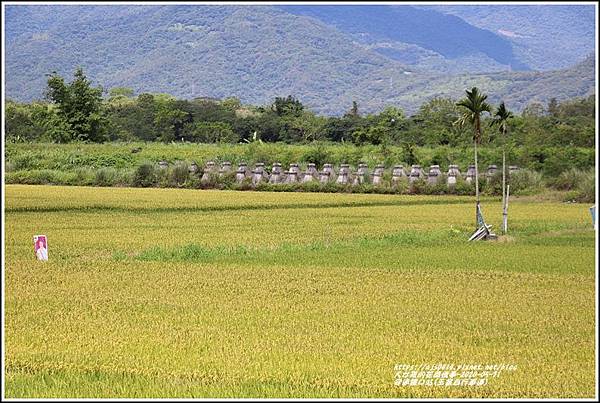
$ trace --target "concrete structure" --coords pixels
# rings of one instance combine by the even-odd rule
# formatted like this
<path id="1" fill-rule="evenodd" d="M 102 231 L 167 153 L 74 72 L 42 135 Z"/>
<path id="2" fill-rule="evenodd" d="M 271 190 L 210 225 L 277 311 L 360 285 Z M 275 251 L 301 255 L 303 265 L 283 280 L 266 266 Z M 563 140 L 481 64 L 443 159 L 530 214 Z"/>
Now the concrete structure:
<path id="1" fill-rule="evenodd" d="M 224 161 L 221 165 L 221 166 L 218 173 L 219 177 L 221 177 L 230 173 L 232 169 L 231 166 L 231 162 L 227 161 Z"/>
<path id="2" fill-rule="evenodd" d="M 496 165 L 489 165 L 486 174 L 486 179 L 489 179 L 495 175 L 497 171 L 498 170 Z"/>
<path id="3" fill-rule="evenodd" d="M 469 166 L 466 173 L 465 180 L 468 183 L 474 183 L 476 174 L 475 171 L 475 165 L 469 165 Z"/>
<path id="4" fill-rule="evenodd" d="M 350 166 L 347 164 L 341 164 L 336 183 L 344 185 L 348 184 L 350 180 Z"/>
<path id="5" fill-rule="evenodd" d="M 216 167 L 214 162 L 212 161 L 208 161 L 205 165 L 204 169 L 203 170 L 203 174 L 201 178 L 201 183 L 205 183 L 210 182 L 214 173 L 215 173 Z"/>
<path id="6" fill-rule="evenodd" d="M 236 172 L 236 182 L 240 183 L 244 181 L 247 177 L 251 177 L 251 172 L 248 168 L 246 163 L 244 162 L 240 162 L 238 166 L 238 168 Z"/>
<path id="7" fill-rule="evenodd" d="M 429 184 L 437 184 L 442 178 L 442 173 L 440 169 L 439 165 L 431 165 L 430 168 L 428 175 L 428 179 L 427 179 Z"/>
<path id="8" fill-rule="evenodd" d="M 252 185 L 256 185 L 262 182 L 268 182 L 269 178 L 267 174 L 264 169 L 264 163 L 257 163 L 254 170 L 252 170 Z"/>
<path id="9" fill-rule="evenodd" d="M 397 185 L 400 181 L 408 178 L 408 176 L 402 165 L 396 165 L 392 170 L 392 185 Z"/>
<path id="10" fill-rule="evenodd" d="M 302 183 L 310 182 L 318 179 L 318 172 L 314 163 L 309 163 L 303 175 L 302 179 Z"/>
<path id="11" fill-rule="evenodd" d="M 283 171 L 280 163 L 274 163 L 273 165 L 271 174 L 269 179 L 269 183 L 274 184 L 276 184 L 283 183 L 285 179 L 285 174 L 284 176 Z"/>
<path id="12" fill-rule="evenodd" d="M 322 183 L 327 183 L 335 180 L 335 172 L 332 164 L 326 163 L 328 164 L 324 164 L 323 169 L 319 174 L 319 182 Z"/>
<path id="13" fill-rule="evenodd" d="M 447 181 L 448 187 L 452 187 L 456 185 L 458 178 L 462 176 L 459 170 L 458 165 L 450 165 L 448 170 L 447 177 Z"/>
<path id="14" fill-rule="evenodd" d="M 381 185 L 383 182 L 384 169 L 384 165 L 380 164 L 378 165 L 376 165 L 376 166 L 372 174 L 371 173 L 372 180 L 371 180 L 373 185 Z"/>
<path id="15" fill-rule="evenodd" d="M 354 176 L 353 184 L 356 185 L 360 184 L 367 183 L 368 173 L 368 167 L 367 165 L 363 163 L 359 163 L 358 168 Z"/>
<path id="16" fill-rule="evenodd" d="M 368 183 L 379 186 L 384 184 L 385 167 L 381 164 L 376 165 L 372 173 L 369 173 L 368 166 L 364 163 L 359 163 L 356 171 L 352 172 L 349 164 L 341 164 L 337 172 L 332 164 L 324 164 L 320 173 L 314 163 L 308 163 L 306 169 L 301 171 L 298 163 L 291 163 L 288 171 L 283 171 L 280 163 L 274 163 L 271 174 L 266 170 L 264 163 L 257 163 L 254 169 L 250 170 L 245 162 L 241 162 L 237 170 L 233 172 L 238 183 L 245 180 L 255 185 L 266 182 L 273 184 L 284 183 L 305 183 L 315 181 L 324 184 L 333 182 L 344 185 L 356 185 Z M 441 171 L 439 165 L 431 165 L 429 169 L 425 171 L 418 165 L 413 165 L 408 175 L 402 165 L 395 165 L 392 169 L 392 186 L 397 186 L 399 182 L 403 180 L 410 184 L 417 180 L 425 180 L 430 184 L 438 184 L 446 181 L 448 187 L 454 187 L 463 176 L 467 183 L 474 183 L 475 175 L 475 166 L 470 164 L 466 172 L 462 177 L 458 165 L 449 165 L 447 173 Z M 193 161 L 188 168 L 190 175 L 197 175 L 202 172 L 201 183 L 211 183 L 215 181 L 217 173 L 220 178 L 231 171 L 231 162 L 224 161 L 218 171 L 214 161 L 208 161 L 203 169 L 199 169 L 198 165 Z M 480 179 L 488 179 L 500 172 L 497 166 L 492 164 L 480 173 Z M 518 166 L 510 165 L 507 172 L 511 174 L 519 170 Z M 167 161 L 160 161 L 159 165 L 161 169 L 169 168 Z"/>
<path id="17" fill-rule="evenodd" d="M 425 175 L 420 165 L 412 165 L 409 177 L 409 182 L 411 183 L 419 179 L 421 179 L 425 178 Z"/>
<path id="18" fill-rule="evenodd" d="M 300 171 L 299 167 L 297 163 L 293 163 L 291 164 L 290 165 L 289 170 L 285 172 L 287 176 L 285 180 L 285 183 L 295 183 L 299 182 L 299 177 Z"/>

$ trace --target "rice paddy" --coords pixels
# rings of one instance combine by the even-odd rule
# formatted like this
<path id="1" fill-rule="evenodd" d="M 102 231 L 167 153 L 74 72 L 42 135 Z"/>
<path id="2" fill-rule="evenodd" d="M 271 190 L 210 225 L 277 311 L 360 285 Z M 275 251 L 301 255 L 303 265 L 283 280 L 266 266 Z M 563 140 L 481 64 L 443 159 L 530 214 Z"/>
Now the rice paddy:
<path id="1" fill-rule="evenodd" d="M 216 191 L 210 190 L 106 188 L 5 185 L 5 397 L 595 397 L 595 238 L 587 205 L 512 199 L 509 211 L 510 236 L 495 242 L 466 243 L 476 221 L 473 197 Z M 507 364 L 517 366 L 478 386 L 397 385 L 397 364 L 439 364 Z M 484 216 L 498 233 L 502 211 L 499 198 L 483 199 Z M 48 235 L 49 262 L 36 262 L 31 239 L 36 234 Z"/>

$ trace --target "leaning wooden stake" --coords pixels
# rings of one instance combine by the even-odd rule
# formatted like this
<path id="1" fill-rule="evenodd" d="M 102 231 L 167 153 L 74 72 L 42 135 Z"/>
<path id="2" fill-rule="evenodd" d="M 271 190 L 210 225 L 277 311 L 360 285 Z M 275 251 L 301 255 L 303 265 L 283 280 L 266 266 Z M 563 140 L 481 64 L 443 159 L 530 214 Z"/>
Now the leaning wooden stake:
<path id="1" fill-rule="evenodd" d="M 508 215 L 508 211 L 509 193 L 510 185 L 507 185 L 506 195 L 505 202 L 503 209 L 503 234 L 506 234 L 508 229 L 507 225 L 508 221 L 507 219 Z"/>

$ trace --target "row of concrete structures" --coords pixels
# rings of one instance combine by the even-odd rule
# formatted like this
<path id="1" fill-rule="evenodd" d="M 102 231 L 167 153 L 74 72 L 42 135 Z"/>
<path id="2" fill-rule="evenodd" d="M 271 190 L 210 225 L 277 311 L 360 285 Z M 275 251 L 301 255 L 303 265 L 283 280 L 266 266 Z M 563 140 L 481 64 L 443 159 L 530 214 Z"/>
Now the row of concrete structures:
<path id="1" fill-rule="evenodd" d="M 236 182 L 241 183 L 248 180 L 255 185 L 260 183 L 283 184 L 304 183 L 317 181 L 323 184 L 333 182 L 343 185 L 357 185 L 365 183 L 376 185 L 383 185 L 384 165 L 377 165 L 371 173 L 366 164 L 360 162 L 356 171 L 352 171 L 349 164 L 341 164 L 337 173 L 332 164 L 324 164 L 322 170 L 318 171 L 315 163 L 308 163 L 303 172 L 297 163 L 290 164 L 289 169 L 284 171 L 280 163 L 274 163 L 270 173 L 267 172 L 263 163 L 257 163 L 253 169 L 249 168 L 246 163 L 241 162 L 235 171 Z M 436 184 L 445 180 L 449 186 L 456 184 L 458 177 L 469 183 L 475 181 L 475 166 L 471 164 L 463 175 L 457 165 L 449 165 L 448 171 L 444 174 L 440 169 L 439 165 L 431 165 L 427 173 L 418 165 L 412 165 L 410 170 L 405 170 L 402 165 L 397 165 L 392 168 L 392 185 L 402 180 L 406 180 L 410 183 L 420 179 L 424 180 L 430 184 Z M 208 161 L 202 172 L 201 183 L 207 183 L 217 178 L 233 173 L 232 163 L 224 161 L 219 168 L 214 161 Z M 485 171 L 481 173 L 479 177 L 489 179 L 498 172 L 498 167 L 490 164 Z M 193 162 L 189 168 L 190 173 L 195 175 L 200 173 L 199 167 Z M 509 175 L 520 168 L 511 164 L 508 170 Z M 168 162 L 162 161 L 158 164 L 162 168 L 168 168 Z"/>

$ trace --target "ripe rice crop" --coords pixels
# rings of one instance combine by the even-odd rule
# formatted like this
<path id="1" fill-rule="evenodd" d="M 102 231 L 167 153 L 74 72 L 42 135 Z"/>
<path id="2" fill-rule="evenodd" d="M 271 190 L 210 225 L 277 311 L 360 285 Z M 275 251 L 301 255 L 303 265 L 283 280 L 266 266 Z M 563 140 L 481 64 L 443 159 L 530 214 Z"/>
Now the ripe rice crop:
<path id="1" fill-rule="evenodd" d="M 510 237 L 501 242 L 466 243 L 475 223 L 473 197 L 251 192 L 7 185 L 5 216 L 5 393 L 7 397 L 580 397 L 594 397 L 594 363 L 594 235 L 586 205 L 510 200 Z M 395 364 L 514 364 L 518 368 L 491 379 L 485 386 L 394 386 Z M 501 208 L 498 198 L 483 198 L 484 218 L 499 232 Z M 47 234 L 50 260 L 45 263 L 34 261 L 32 235 Z"/>

